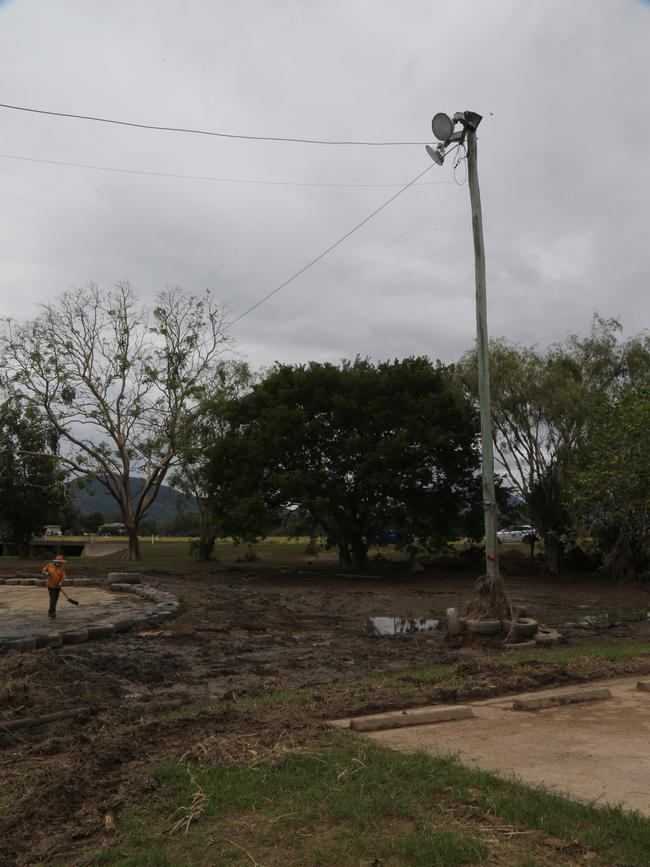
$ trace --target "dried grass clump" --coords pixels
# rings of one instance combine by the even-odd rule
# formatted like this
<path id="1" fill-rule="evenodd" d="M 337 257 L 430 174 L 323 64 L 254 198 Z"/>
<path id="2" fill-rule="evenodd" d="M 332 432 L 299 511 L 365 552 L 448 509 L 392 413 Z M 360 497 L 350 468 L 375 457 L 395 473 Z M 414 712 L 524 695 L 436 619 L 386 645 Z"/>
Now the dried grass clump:
<path id="1" fill-rule="evenodd" d="M 281 764 L 288 755 L 302 752 L 295 745 L 292 739 L 283 731 L 274 743 L 268 744 L 263 743 L 257 735 L 244 735 L 233 737 L 223 737 L 213 734 L 207 736 L 196 742 L 192 748 L 182 755 L 182 762 L 190 759 L 203 763 L 250 768 L 254 768 L 262 764 L 272 767 L 276 767 Z"/>
<path id="2" fill-rule="evenodd" d="M 487 620 L 516 621 L 516 614 L 505 588 L 501 575 L 492 580 L 487 574 L 479 577 L 475 583 L 475 594 L 466 605 L 465 612 L 465 617 L 477 620 Z"/>

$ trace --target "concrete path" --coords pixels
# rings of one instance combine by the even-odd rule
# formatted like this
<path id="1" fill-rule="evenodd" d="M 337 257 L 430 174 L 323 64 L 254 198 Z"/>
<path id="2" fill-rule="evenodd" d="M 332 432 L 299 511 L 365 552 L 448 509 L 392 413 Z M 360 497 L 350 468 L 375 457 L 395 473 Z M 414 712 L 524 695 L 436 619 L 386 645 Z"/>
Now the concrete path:
<path id="1" fill-rule="evenodd" d="M 465 766 L 497 772 L 505 777 L 514 775 L 529 784 L 542 784 L 549 790 L 568 794 L 576 799 L 622 805 L 650 817 L 650 692 L 637 690 L 637 682 L 644 677 L 633 677 L 588 684 L 469 703 L 475 718 L 368 733 L 364 736 L 393 749 L 458 755 Z M 610 687 L 613 697 L 608 700 L 561 706 L 530 712 L 512 710 L 513 699 L 591 690 L 597 687 Z M 338 720 L 334 724 L 341 727 L 349 726 L 349 720 Z"/>

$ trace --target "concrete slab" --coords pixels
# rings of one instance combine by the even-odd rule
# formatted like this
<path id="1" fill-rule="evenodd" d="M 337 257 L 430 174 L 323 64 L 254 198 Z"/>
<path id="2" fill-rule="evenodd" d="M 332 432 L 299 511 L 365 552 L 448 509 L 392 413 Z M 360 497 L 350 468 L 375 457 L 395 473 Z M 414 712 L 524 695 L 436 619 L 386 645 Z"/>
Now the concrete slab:
<path id="1" fill-rule="evenodd" d="M 515 776 L 525 783 L 543 786 L 549 790 L 566 794 L 579 800 L 622 805 L 650 817 L 650 693 L 637 689 L 638 677 L 629 677 L 544 692 L 534 692 L 471 703 L 474 718 L 448 722 L 443 725 L 424 725 L 413 728 L 369 732 L 362 735 L 390 748 L 405 751 L 421 751 L 459 756 L 461 762 L 467 766 L 497 772 L 503 776 Z M 595 686 L 611 689 L 612 699 L 600 702 L 561 705 L 526 713 L 512 710 L 513 698 L 521 699 L 593 690 Z M 349 720 L 338 720 L 333 723 L 341 728 L 349 726 Z"/>

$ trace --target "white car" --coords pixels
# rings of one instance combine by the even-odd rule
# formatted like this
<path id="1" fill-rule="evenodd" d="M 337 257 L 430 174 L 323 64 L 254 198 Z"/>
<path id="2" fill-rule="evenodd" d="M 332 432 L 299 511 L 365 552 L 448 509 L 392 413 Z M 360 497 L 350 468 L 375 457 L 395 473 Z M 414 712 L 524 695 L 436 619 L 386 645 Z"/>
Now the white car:
<path id="1" fill-rule="evenodd" d="M 528 537 L 531 535 L 538 539 L 538 535 L 535 529 L 530 525 L 518 525 L 505 528 L 497 532 L 497 538 L 499 542 L 521 542 L 528 541 Z"/>

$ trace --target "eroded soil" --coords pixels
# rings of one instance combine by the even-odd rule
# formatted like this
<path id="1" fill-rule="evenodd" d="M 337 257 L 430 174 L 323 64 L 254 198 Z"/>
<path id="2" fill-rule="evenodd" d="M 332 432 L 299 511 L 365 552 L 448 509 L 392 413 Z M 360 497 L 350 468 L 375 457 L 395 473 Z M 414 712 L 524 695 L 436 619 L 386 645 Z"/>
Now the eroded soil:
<path id="1" fill-rule="evenodd" d="M 472 578 L 456 574 L 389 575 L 363 578 L 250 570 L 215 572 L 187 578 L 176 574 L 148 574 L 147 581 L 181 596 L 184 604 L 178 617 L 161 628 L 73 647 L 22 654 L 11 652 L 0 660 L 0 866 L 46 863 L 55 856 L 70 864 L 89 864 L 88 855 L 103 843 L 105 815 L 117 815 L 130 781 L 146 763 L 187 753 L 210 735 L 225 755 L 244 735 L 272 747 L 281 735 L 302 744 L 322 732 L 328 719 L 404 705 L 405 697 L 384 674 L 439 664 L 454 664 L 453 676 L 433 685 L 413 679 L 412 704 L 458 700 L 628 673 L 650 673 L 650 657 L 619 663 L 592 660 L 564 665 L 543 661 L 514 664 L 503 661 L 498 643 L 451 647 L 439 632 L 398 640 L 372 638 L 365 625 L 371 615 L 437 617 L 470 595 Z M 528 615 L 561 630 L 574 645 L 597 638 L 613 642 L 649 639 L 650 592 L 643 587 L 613 588 L 596 578 L 509 579 L 513 601 L 526 606 Z M 81 706 L 90 708 L 84 717 L 11 732 L 2 728 L 2 722 Z M 298 706 L 242 702 L 243 697 L 308 686 L 305 702 Z M 335 691 L 324 686 L 336 680 L 345 684 Z M 591 622 L 584 618 L 599 613 L 610 617 Z M 399 684 L 409 687 L 408 675 Z"/>

